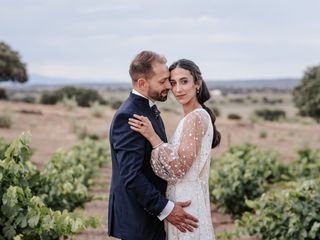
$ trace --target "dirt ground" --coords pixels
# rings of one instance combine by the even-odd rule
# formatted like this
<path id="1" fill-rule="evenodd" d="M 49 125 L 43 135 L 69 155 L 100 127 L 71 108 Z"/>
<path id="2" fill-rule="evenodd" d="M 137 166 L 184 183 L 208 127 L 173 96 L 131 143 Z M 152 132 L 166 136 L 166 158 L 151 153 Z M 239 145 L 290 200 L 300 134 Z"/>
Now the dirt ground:
<path id="1" fill-rule="evenodd" d="M 40 169 L 50 158 L 51 154 L 59 148 L 68 149 L 79 141 L 76 133 L 74 129 L 74 125 L 80 126 L 86 128 L 88 132 L 96 134 L 105 138 L 107 145 L 107 136 L 110 122 L 115 111 L 107 107 L 104 109 L 103 116 L 99 118 L 94 117 L 90 109 L 84 108 L 77 108 L 73 110 L 68 110 L 63 105 L 49 106 L 36 104 L 18 103 L 0 101 L 0 114 L 6 112 L 10 115 L 12 122 L 11 128 L 0 128 L 0 136 L 8 140 L 14 139 L 24 131 L 30 131 L 32 135 L 31 147 L 35 151 L 32 160 Z M 220 146 L 212 152 L 212 156 L 217 157 L 223 153 L 231 144 L 253 143 L 264 149 L 274 149 L 278 151 L 284 161 L 289 162 L 296 158 L 295 150 L 306 145 L 312 147 L 320 148 L 320 125 L 310 125 L 298 123 L 269 123 L 265 122 L 256 124 L 252 124 L 244 121 L 233 121 L 218 117 L 216 123 L 219 130 L 222 134 L 222 141 Z M 111 170 L 110 166 L 106 166 L 101 170 L 101 175 L 97 181 L 95 186 L 92 190 L 96 200 L 90 202 L 85 205 L 84 214 L 98 216 L 102 224 L 96 229 L 90 229 L 81 234 L 77 235 L 72 239 L 88 239 L 92 240 L 113 239 L 106 236 L 106 219 L 107 213 L 108 187 L 110 182 Z M 214 225 L 216 232 L 232 229 L 233 222 L 230 216 L 218 213 L 212 205 L 213 226 Z M 180 114 L 162 111 L 162 116 L 166 126 L 168 136 L 171 136 L 181 116 Z M 262 132 L 266 133 L 266 137 L 261 137 Z M 241 238 L 241 240 L 254 239 L 252 238 Z"/>

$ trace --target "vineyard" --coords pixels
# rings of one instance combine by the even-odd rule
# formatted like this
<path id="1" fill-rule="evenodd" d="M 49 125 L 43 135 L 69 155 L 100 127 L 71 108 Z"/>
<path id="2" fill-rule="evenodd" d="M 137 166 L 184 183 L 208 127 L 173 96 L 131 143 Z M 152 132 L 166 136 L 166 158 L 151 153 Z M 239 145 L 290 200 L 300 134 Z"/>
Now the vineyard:
<path id="1" fill-rule="evenodd" d="M 288 165 L 281 162 L 277 153 L 273 151 L 260 150 L 254 145 L 247 144 L 232 147 L 219 158 L 213 160 L 210 181 L 210 195 L 212 202 L 216 204 L 219 210 L 233 215 L 236 220 L 237 229 L 219 234 L 221 239 L 229 239 L 243 235 L 252 235 L 264 240 L 279 239 L 301 239 L 312 240 L 319 239 L 320 233 L 320 184 L 319 174 L 320 168 L 320 150 L 303 149 L 298 152 L 297 160 Z M 106 144 L 87 139 L 73 147 L 68 151 L 57 150 L 41 172 L 29 161 L 32 154 L 29 145 L 31 134 L 24 133 L 9 144 L 0 139 L 0 177 L 1 181 L 0 196 L 2 203 L 0 215 L 0 224 L 2 231 L 1 239 L 58 239 L 62 236 L 72 235 L 80 232 L 89 227 L 96 227 L 98 223 L 94 217 L 83 216 L 74 210 L 93 198 L 88 190 L 102 165 L 111 161 Z"/>
<path id="2" fill-rule="evenodd" d="M 62 105 L 57 106 L 4 102 L 0 102 L 0 111 L 7 110 L 11 117 L 11 128 L 0 128 L 0 176 L 1 180 L 0 195 L 1 200 L 0 217 L 0 239 L 59 239 L 96 240 L 109 239 L 106 234 L 106 227 L 108 192 L 111 174 L 110 159 L 106 140 L 108 125 L 114 113 L 111 108 L 104 107 L 101 118 L 90 109 L 80 108 L 69 110 Z M 210 179 L 210 196 L 212 203 L 212 218 L 218 239 L 248 240 L 267 239 L 319 239 L 319 192 L 320 150 L 319 125 L 294 123 L 260 122 L 251 125 L 245 121 L 233 121 L 220 117 L 218 123 L 223 136 L 221 145 L 213 151 Z M 171 136 L 181 116 L 174 112 L 163 111 L 162 115 L 166 125 L 167 135 Z M 29 134 L 24 134 L 17 138 L 27 128 L 32 132 L 32 141 Z M 86 134 L 101 140 L 83 139 Z M 306 142 L 309 147 L 296 152 Z M 262 132 L 267 134 L 261 138 Z M 62 148 L 68 150 L 56 150 Z"/>
<path id="3" fill-rule="evenodd" d="M 210 191 L 212 201 L 217 204 L 220 210 L 232 214 L 236 220 L 237 229 L 232 232 L 226 232 L 221 234 L 221 238 L 229 239 L 234 236 L 249 235 L 256 236 L 260 239 L 267 240 L 275 239 L 280 240 L 296 239 L 315 240 L 320 238 L 320 180 L 319 176 L 320 168 L 320 150 L 314 150 L 306 148 L 299 151 L 297 159 L 289 165 L 284 165 L 276 152 L 259 150 L 254 145 L 242 145 L 232 147 L 221 157 L 213 162 L 210 181 Z"/>
<path id="4" fill-rule="evenodd" d="M 0 189 L 0 197 L 2 201 L 0 215 L 1 239 L 33 239 L 58 239 L 62 236 L 66 236 L 78 233 L 89 227 L 96 227 L 98 223 L 94 217 L 83 216 L 75 211 L 75 208 L 80 207 L 92 198 L 88 190 L 92 184 L 94 178 L 102 165 L 108 163 L 110 159 L 107 148 L 105 143 L 100 143 L 87 139 L 74 147 L 68 151 L 57 151 L 51 158 L 42 171 L 37 170 L 35 166 L 30 162 L 31 152 L 29 145 L 31 136 L 25 133 L 8 144 L 2 138 L 0 141 L 0 154 L 1 158 L 0 165 L 0 178 L 1 182 Z"/>

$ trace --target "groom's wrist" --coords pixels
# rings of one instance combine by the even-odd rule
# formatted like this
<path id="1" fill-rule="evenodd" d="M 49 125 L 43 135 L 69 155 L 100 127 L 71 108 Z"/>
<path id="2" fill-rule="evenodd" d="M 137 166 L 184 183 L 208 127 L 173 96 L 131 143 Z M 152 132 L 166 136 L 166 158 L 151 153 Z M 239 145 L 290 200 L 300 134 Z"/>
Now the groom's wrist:
<path id="1" fill-rule="evenodd" d="M 169 200 L 167 204 L 160 214 L 156 217 L 158 217 L 160 221 L 162 221 L 169 216 L 172 211 L 174 207 L 174 203 Z"/>

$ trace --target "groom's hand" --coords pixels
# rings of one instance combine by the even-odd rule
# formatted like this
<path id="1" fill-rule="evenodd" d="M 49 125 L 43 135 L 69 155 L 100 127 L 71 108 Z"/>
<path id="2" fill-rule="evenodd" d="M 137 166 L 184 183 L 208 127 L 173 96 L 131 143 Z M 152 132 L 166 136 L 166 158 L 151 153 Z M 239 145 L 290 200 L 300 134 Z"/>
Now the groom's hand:
<path id="1" fill-rule="evenodd" d="M 194 228 L 198 227 L 197 223 L 198 219 L 184 211 L 183 207 L 184 208 L 187 207 L 191 204 L 191 200 L 186 202 L 178 202 L 174 203 L 174 207 L 171 213 L 167 216 L 166 220 L 167 220 L 172 224 L 176 226 L 181 232 L 187 232 L 185 231 L 193 232 Z"/>

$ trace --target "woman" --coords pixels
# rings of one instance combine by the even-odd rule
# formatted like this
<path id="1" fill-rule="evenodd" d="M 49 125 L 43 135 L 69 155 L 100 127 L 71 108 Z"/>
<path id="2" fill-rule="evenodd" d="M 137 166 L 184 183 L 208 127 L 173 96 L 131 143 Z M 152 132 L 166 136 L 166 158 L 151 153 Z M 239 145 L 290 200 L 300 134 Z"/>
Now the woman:
<path id="1" fill-rule="evenodd" d="M 215 117 L 212 111 L 203 104 L 210 98 L 210 94 L 201 74 L 199 67 L 194 62 L 185 59 L 181 59 L 171 65 L 169 69 L 170 73 L 170 82 L 172 86 L 172 91 L 176 99 L 183 107 L 184 116 L 179 123 L 170 143 L 163 143 L 159 137 L 155 132 L 148 118 L 137 115 L 129 119 L 129 123 L 132 129 L 140 133 L 149 140 L 153 147 L 151 161 L 154 172 L 160 177 L 168 181 L 168 185 L 166 194 L 168 199 L 174 202 L 192 200 L 191 205 L 185 210 L 189 213 L 199 219 L 199 226 L 192 232 L 185 233 L 180 231 L 172 224 L 166 222 L 167 240 L 182 239 L 188 239 L 199 240 L 214 239 L 214 232 L 212 226 L 209 196 L 208 180 L 209 176 L 211 154 L 211 149 L 217 146 L 220 142 L 220 134 L 214 125 Z"/>

